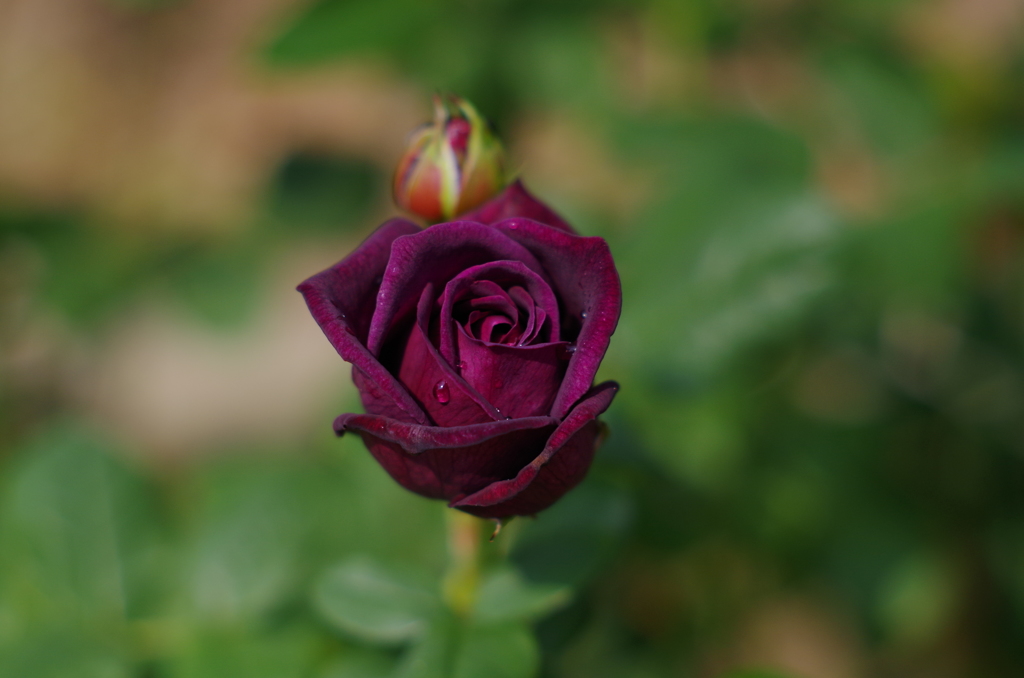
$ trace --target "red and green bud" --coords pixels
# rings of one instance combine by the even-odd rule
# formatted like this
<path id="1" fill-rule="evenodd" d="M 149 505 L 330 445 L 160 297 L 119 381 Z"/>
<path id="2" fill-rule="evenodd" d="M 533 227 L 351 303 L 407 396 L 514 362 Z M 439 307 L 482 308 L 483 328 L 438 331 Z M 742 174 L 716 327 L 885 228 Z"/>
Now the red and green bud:
<path id="1" fill-rule="evenodd" d="M 453 96 L 435 96 L 435 120 L 414 133 L 407 150 L 398 165 L 394 180 L 394 197 L 398 206 L 433 223 L 447 221 L 480 205 L 497 194 L 505 186 L 504 152 L 501 144 L 487 123 L 469 102 Z"/>

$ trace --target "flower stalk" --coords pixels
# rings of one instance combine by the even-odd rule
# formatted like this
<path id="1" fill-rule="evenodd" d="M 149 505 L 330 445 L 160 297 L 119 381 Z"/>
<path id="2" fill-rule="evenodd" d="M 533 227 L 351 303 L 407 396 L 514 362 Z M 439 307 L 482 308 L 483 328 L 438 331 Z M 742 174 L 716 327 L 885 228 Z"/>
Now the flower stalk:
<path id="1" fill-rule="evenodd" d="M 460 617 L 468 617 L 475 604 L 481 576 L 481 549 L 484 529 L 488 527 L 489 522 L 458 510 L 447 510 L 446 514 L 448 533 L 449 559 L 449 568 L 443 583 L 443 595 L 448 606 Z"/>

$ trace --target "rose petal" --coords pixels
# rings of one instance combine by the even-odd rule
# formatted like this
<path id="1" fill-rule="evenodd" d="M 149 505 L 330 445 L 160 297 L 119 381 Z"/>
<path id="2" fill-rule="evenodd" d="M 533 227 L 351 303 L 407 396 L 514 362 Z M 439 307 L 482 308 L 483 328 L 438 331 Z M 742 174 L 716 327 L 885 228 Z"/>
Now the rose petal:
<path id="1" fill-rule="evenodd" d="M 514 284 L 525 287 L 536 304 L 557 318 L 558 314 L 558 302 L 548 282 L 524 263 L 516 261 L 497 261 L 468 268 L 448 282 L 442 297 L 440 347 L 442 354 L 452 363 L 456 362 L 455 350 L 456 342 L 455 324 L 452 318 L 455 306 L 463 296 L 467 289 L 479 282 L 488 281 L 494 283 Z M 556 340 L 557 323 L 552 323 L 552 334 Z M 476 336 L 482 340 L 489 340 L 488 335 L 481 333 Z M 509 303 L 515 306 L 510 298 Z"/>
<path id="2" fill-rule="evenodd" d="M 455 427 L 433 427 L 410 424 L 372 415 L 345 414 L 337 418 L 334 427 L 339 436 L 348 431 L 358 432 L 373 456 L 396 481 L 407 489 L 427 497 L 456 501 L 499 480 L 512 477 L 537 454 L 556 427 L 556 422 L 546 417 L 534 417 Z"/>
<path id="3" fill-rule="evenodd" d="M 615 382 L 604 382 L 591 390 L 558 427 L 551 436 L 540 455 L 519 471 L 515 478 L 498 481 L 460 500 L 452 502 L 450 506 L 483 518 L 500 518 L 516 515 L 533 515 L 551 505 L 585 478 L 597 446 L 600 430 L 596 417 L 608 408 L 618 388 Z"/>
<path id="4" fill-rule="evenodd" d="M 427 416 L 393 375 L 389 373 L 365 346 L 374 311 L 379 286 L 390 256 L 393 242 L 398 238 L 420 232 L 420 228 L 413 223 L 402 219 L 394 219 L 383 224 L 346 258 L 303 282 L 297 289 L 303 296 L 312 315 L 340 356 L 354 365 L 353 376 L 367 410 L 404 421 L 427 423 Z"/>
<path id="5" fill-rule="evenodd" d="M 497 229 L 477 223 L 460 221 L 439 224 L 414 234 L 397 238 L 392 245 L 390 258 L 378 293 L 376 309 L 371 322 L 366 345 L 373 355 L 379 356 L 390 332 L 400 323 L 402 318 L 412 312 L 423 288 L 429 283 L 441 286 L 467 269 L 477 265 L 500 260 L 518 261 L 542 276 L 543 270 L 536 258 L 530 251 Z"/>
<path id="6" fill-rule="evenodd" d="M 485 398 L 467 383 L 439 353 L 428 337 L 431 311 L 435 305 L 432 285 L 428 285 L 421 296 L 417 314 L 417 323 L 412 327 L 404 349 L 398 375 L 400 380 L 419 402 L 433 422 L 440 426 L 459 426 L 505 419 Z"/>
<path id="7" fill-rule="evenodd" d="M 575 236 L 527 219 L 516 218 L 495 224 L 494 228 L 510 236 L 528 248 L 542 264 L 550 279 L 563 309 L 561 339 L 575 342 L 576 347 L 552 410 L 552 417 L 562 418 L 590 388 L 618 321 L 621 309 L 621 285 L 607 244 L 602 238 Z"/>
<path id="8" fill-rule="evenodd" d="M 561 358 L 565 346 L 564 342 L 522 346 L 510 346 L 482 342 L 471 337 L 460 327 L 458 333 L 458 351 L 463 366 L 461 371 L 463 378 L 506 418 L 548 415 L 557 394 L 567 361 Z"/>
<path id="9" fill-rule="evenodd" d="M 480 207 L 462 216 L 462 220 L 473 221 L 491 225 L 506 219 L 517 217 L 528 218 L 575 235 L 574 229 L 546 205 L 537 199 L 527 191 L 520 180 L 516 180 L 500 194 Z"/>
<path id="10" fill-rule="evenodd" d="M 525 324 L 519 323 L 516 327 L 520 329 L 517 344 L 524 345 L 532 343 L 538 330 L 543 323 L 537 320 L 538 313 L 543 314 L 543 310 L 538 308 L 532 296 L 522 286 L 513 286 L 508 290 L 508 294 L 513 300 L 518 308 L 522 309 L 526 318 Z M 509 344 L 508 340 L 502 339 L 500 343 Z"/>

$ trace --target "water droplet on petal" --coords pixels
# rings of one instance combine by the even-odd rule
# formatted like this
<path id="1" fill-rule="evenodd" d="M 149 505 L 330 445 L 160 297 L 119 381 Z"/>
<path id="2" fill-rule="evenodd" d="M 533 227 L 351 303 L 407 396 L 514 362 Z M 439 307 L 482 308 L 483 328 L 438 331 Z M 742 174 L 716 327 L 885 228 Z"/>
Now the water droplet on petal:
<path id="1" fill-rule="evenodd" d="M 509 225 L 509 229 L 515 230 L 517 229 L 519 225 L 517 221 L 512 221 Z"/>
<path id="2" fill-rule="evenodd" d="M 577 350 L 577 346 L 574 344 L 569 344 L 561 347 L 560 355 L 559 357 L 564 360 L 569 360 Z"/>
<path id="3" fill-rule="evenodd" d="M 586 319 L 588 317 L 588 313 L 586 311 L 582 311 L 580 315 L 582 319 Z"/>
<path id="4" fill-rule="evenodd" d="M 447 404 L 450 400 L 450 388 L 444 380 L 440 380 L 434 387 L 433 394 L 437 401 L 442 404 Z"/>
<path id="5" fill-rule="evenodd" d="M 469 364 L 465 361 L 457 361 L 456 366 L 459 370 L 463 370 L 467 368 Z"/>

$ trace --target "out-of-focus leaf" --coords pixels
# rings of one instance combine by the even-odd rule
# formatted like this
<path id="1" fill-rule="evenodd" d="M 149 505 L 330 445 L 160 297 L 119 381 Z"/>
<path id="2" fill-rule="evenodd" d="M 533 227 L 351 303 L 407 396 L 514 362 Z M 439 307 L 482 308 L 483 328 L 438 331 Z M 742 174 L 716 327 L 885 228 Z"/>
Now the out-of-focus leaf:
<path id="1" fill-rule="evenodd" d="M 568 585 L 574 588 L 588 579 L 606 562 L 622 539 L 631 519 L 631 506 L 627 497 L 622 491 L 596 480 L 587 480 L 552 507 L 524 526 L 512 550 L 511 559 L 531 581 Z"/>
<path id="2" fill-rule="evenodd" d="M 930 198 L 928 202 L 894 216 L 870 231 L 858 234 L 856 255 L 861 255 L 858 284 L 866 291 L 872 291 L 888 304 L 942 309 L 967 272 L 963 254 L 967 235 L 961 228 L 962 208 L 945 196 Z"/>
<path id="3" fill-rule="evenodd" d="M 342 656 L 331 663 L 322 674 L 318 674 L 318 678 L 392 678 L 396 671 L 396 663 L 394 658 L 383 652 L 360 647 L 361 648 L 348 648 Z"/>
<path id="4" fill-rule="evenodd" d="M 73 633 L 37 635 L 14 644 L 0 643 L 0 675 L 13 678 L 132 678 L 138 674 L 129 660 L 116 654 L 102 644 L 91 642 L 81 634 Z"/>
<path id="5" fill-rule="evenodd" d="M 321 0 L 289 26 L 269 47 L 269 56 L 274 62 L 285 64 L 312 63 L 355 53 L 383 53 L 401 48 L 403 44 L 416 38 L 418 31 L 429 25 L 444 8 L 442 3 L 424 3 L 417 0 Z"/>
<path id="6" fill-rule="evenodd" d="M 539 665 L 539 654 L 535 639 L 528 626 L 509 624 L 494 626 L 469 626 L 462 635 L 455 657 L 452 678 L 530 678 L 535 675 Z"/>
<path id="7" fill-rule="evenodd" d="M 174 678 L 301 678 L 308 675 L 314 660 L 317 647 L 317 639 L 315 635 L 298 632 L 271 634 L 234 635 L 213 632 L 199 635 L 186 645 L 170 664 L 170 675 Z"/>
<path id="8" fill-rule="evenodd" d="M 314 590 L 314 603 L 323 616 L 340 629 L 370 641 L 386 643 L 401 642 L 423 634 L 431 620 L 439 613 L 441 602 L 437 594 L 413 576 L 382 565 L 364 557 L 354 557 L 335 566 L 321 577 Z"/>
<path id="9" fill-rule="evenodd" d="M 301 503 L 303 491 L 308 488 L 301 473 L 294 469 L 255 464 L 249 468 L 230 467 L 208 475 L 205 479 L 206 488 L 201 499 L 194 542 L 186 547 L 189 552 L 187 574 L 192 608 L 199 617 L 225 623 L 251 620 L 280 604 L 290 595 L 298 595 L 300 568 L 300 548 L 307 531 Z"/>
<path id="10" fill-rule="evenodd" d="M 606 107 L 612 90 L 607 72 L 602 68 L 602 42 L 592 33 L 575 21 L 556 21 L 552 22 L 537 22 L 525 28 L 515 41 L 515 54 L 506 54 L 508 71 L 525 98 L 547 106 L 575 106 L 592 114 Z"/>
<path id="11" fill-rule="evenodd" d="M 407 491 L 395 483 L 366 450 L 358 436 L 346 436 L 339 440 L 333 436 L 329 426 L 325 426 L 324 452 L 330 463 L 310 469 L 311 476 L 303 490 L 302 499 L 306 506 L 308 528 L 313 531 L 310 556 L 317 559 L 309 565 L 320 570 L 354 554 L 365 554 L 384 562 L 406 565 L 440 577 L 447 560 L 443 503 L 431 501 Z M 336 411 L 355 411 L 356 403 Z"/>
<path id="12" fill-rule="evenodd" d="M 500 568 L 492 573 L 482 582 L 474 608 L 473 617 L 477 622 L 486 624 L 513 621 L 530 621 L 543 616 L 565 605 L 571 599 L 571 590 L 567 587 L 527 583 L 513 568 Z"/>
<path id="13" fill-rule="evenodd" d="M 635 423 L 637 433 L 652 457 L 660 461 L 671 475 L 696 488 L 710 492 L 726 491 L 731 487 L 741 469 L 746 449 L 742 425 L 748 406 L 735 387 L 726 386 L 708 390 L 697 395 L 666 393 L 664 389 L 648 387 L 626 394 L 621 405 Z"/>
<path id="14" fill-rule="evenodd" d="M 836 273 L 832 255 L 842 231 L 829 206 L 811 189 L 807 147 L 798 139 L 751 120 L 727 119 L 670 125 L 637 124 L 620 129 L 622 153 L 657 173 L 658 194 L 616 251 L 626 305 L 608 358 L 625 365 L 627 374 L 661 379 L 704 377 L 713 374 L 742 349 L 793 325 L 814 300 L 835 282 Z"/>
<path id="15" fill-rule="evenodd" d="M 842 93 L 842 104 L 857 115 L 862 129 L 871 139 L 879 150 L 888 153 L 902 154 L 917 151 L 934 138 L 937 128 L 934 107 L 930 106 L 924 89 L 919 82 L 893 70 L 881 62 L 864 54 L 846 51 L 832 56 L 825 64 L 831 81 Z"/>
<path id="16" fill-rule="evenodd" d="M 15 461 L 0 496 L 0 589 L 19 626 L 83 623 L 93 627 L 116 629 L 126 617 L 148 611 L 161 585 L 161 568 L 166 564 L 157 517 L 152 501 L 152 489 L 108 452 L 107 446 L 96 436 L 79 426 L 67 424 L 54 427 L 30 442 Z"/>
<path id="17" fill-rule="evenodd" d="M 679 234 L 666 233 L 670 224 L 659 225 L 658 236 L 625 253 L 624 287 L 636 302 L 624 310 L 622 331 L 615 354 L 633 362 L 656 356 L 659 371 L 667 367 L 702 376 L 712 372 L 740 349 L 793 323 L 804 309 L 836 281 L 828 257 L 838 235 L 837 222 L 821 201 L 808 194 L 777 199 L 764 199 L 754 204 L 718 208 L 708 235 L 684 245 Z M 660 255 L 642 265 L 654 243 L 692 262 L 679 273 L 678 264 Z"/>
<path id="18" fill-rule="evenodd" d="M 456 651 L 460 631 L 458 621 L 446 610 L 438 610 L 424 630 L 423 634 L 408 648 L 403 656 L 396 674 L 396 678 L 450 678 L 453 659 Z"/>

